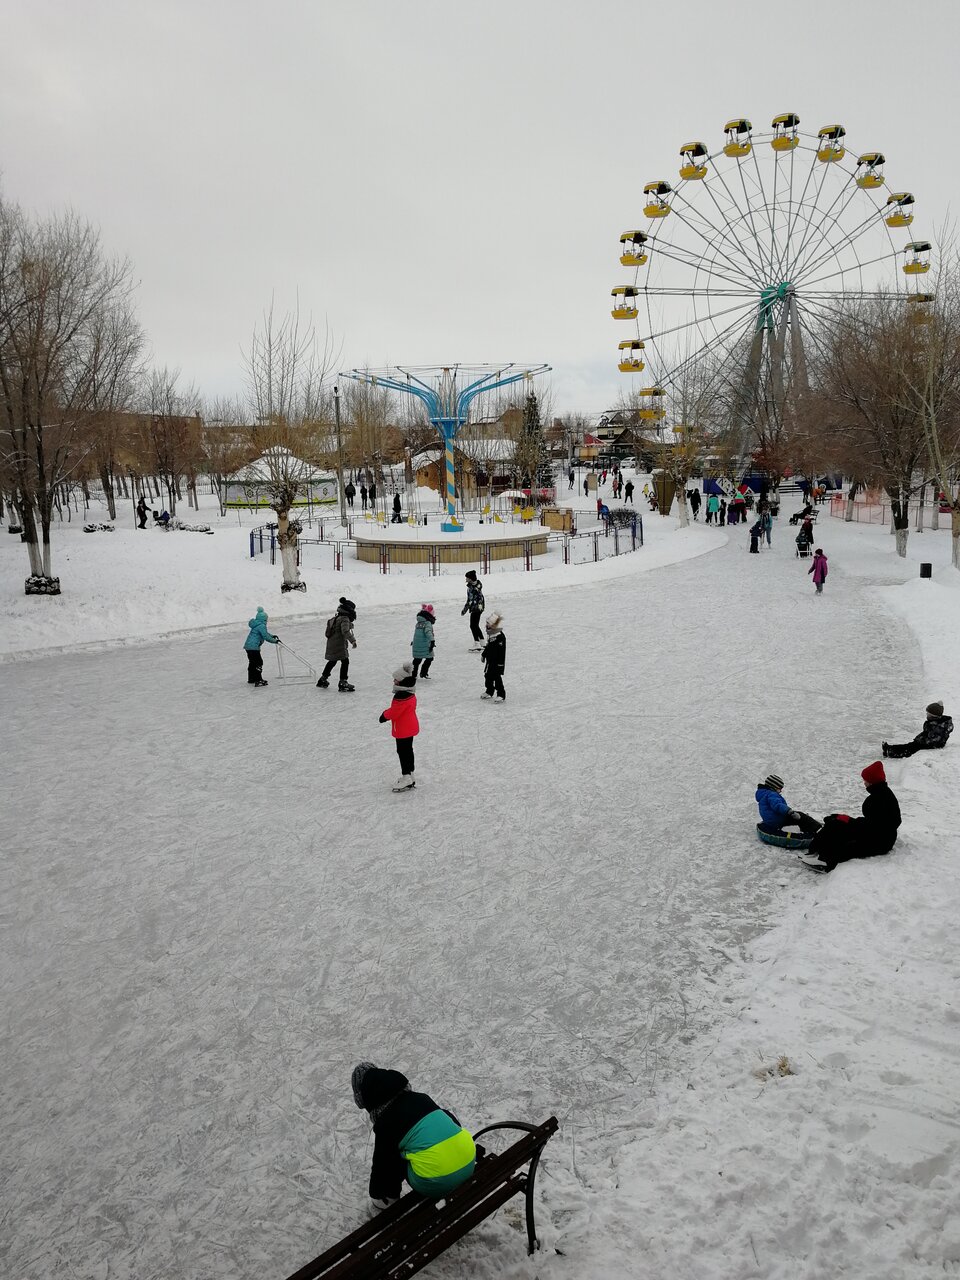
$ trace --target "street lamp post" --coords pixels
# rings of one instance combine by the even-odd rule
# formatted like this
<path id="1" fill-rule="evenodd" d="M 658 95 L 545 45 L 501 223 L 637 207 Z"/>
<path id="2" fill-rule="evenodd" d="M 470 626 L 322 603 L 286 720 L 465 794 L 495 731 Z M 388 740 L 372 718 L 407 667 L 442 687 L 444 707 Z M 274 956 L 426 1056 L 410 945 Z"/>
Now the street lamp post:
<path id="1" fill-rule="evenodd" d="M 340 411 L 339 389 L 336 384 L 333 390 L 334 400 L 338 461 L 338 485 L 341 520 L 342 525 L 346 527 L 347 523 L 346 504 L 344 486 L 343 463 L 343 454 Z"/>

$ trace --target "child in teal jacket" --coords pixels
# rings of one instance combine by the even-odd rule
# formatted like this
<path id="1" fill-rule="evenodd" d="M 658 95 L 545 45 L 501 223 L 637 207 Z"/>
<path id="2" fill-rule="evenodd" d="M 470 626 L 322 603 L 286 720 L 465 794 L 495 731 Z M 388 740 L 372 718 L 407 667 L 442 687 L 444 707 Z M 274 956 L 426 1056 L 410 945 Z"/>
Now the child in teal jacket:
<path id="1" fill-rule="evenodd" d="M 262 661 L 261 647 L 264 642 L 275 644 L 279 643 L 279 637 L 270 633 L 267 627 L 268 616 L 263 606 L 258 606 L 255 617 L 249 620 L 249 633 L 244 645 L 248 661 L 248 684 L 258 687 L 266 687 L 268 682 L 262 678 Z"/>

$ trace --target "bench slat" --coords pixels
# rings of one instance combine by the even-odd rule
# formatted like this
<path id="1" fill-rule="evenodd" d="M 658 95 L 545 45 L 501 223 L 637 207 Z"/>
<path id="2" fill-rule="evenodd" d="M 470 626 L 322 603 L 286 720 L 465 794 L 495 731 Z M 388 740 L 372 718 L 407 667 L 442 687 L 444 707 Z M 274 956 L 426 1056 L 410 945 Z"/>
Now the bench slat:
<path id="1" fill-rule="evenodd" d="M 377 1280 L 402 1280 L 417 1273 L 442 1252 L 490 1216 L 506 1202 L 524 1191 L 526 1184 L 525 1175 L 515 1179 L 511 1179 L 495 1190 L 492 1195 L 440 1231 L 432 1235 L 409 1256 L 386 1271 L 371 1273 Z"/>
<path id="2" fill-rule="evenodd" d="M 415 1247 L 419 1252 L 430 1247 L 433 1240 L 450 1236 L 450 1242 L 465 1234 L 478 1222 L 489 1216 L 504 1202 L 526 1189 L 526 1174 L 513 1175 L 539 1153 L 558 1126 L 553 1116 L 549 1121 L 526 1134 L 502 1153 L 483 1156 L 470 1179 L 442 1200 L 442 1208 L 434 1199 L 427 1199 L 412 1191 L 291 1275 L 288 1280 L 339 1280 L 352 1276 L 377 1277 L 395 1274 L 383 1268 L 401 1265 Z M 416 1241 L 425 1236 L 430 1238 L 418 1246 Z M 431 1252 L 422 1265 L 437 1254 Z M 470 1222 L 460 1229 L 459 1223 Z"/>

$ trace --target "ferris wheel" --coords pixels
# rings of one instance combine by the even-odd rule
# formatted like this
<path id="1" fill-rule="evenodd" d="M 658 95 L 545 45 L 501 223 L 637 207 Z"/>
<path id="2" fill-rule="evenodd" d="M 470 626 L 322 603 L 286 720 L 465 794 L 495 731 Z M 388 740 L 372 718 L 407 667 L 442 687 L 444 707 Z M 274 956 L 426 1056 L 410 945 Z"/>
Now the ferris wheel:
<path id="1" fill-rule="evenodd" d="M 850 152 L 842 124 L 825 125 L 816 135 L 801 133 L 796 113 L 775 116 L 769 132 L 755 133 L 749 119 L 732 119 L 724 127 L 725 143 L 713 153 L 701 140 L 680 146 L 679 180 L 656 179 L 643 185 L 645 226 L 620 235 L 620 263 L 633 271 L 629 282 L 612 288 L 612 317 L 636 328 L 618 344 L 618 370 L 641 379 L 633 384 L 639 418 L 656 423 L 666 418 L 669 404 L 679 427 L 683 423 L 689 378 L 708 369 L 725 424 L 737 433 L 741 463 L 756 438 L 762 443 L 778 436 L 790 398 L 807 388 L 810 359 L 828 327 L 857 300 L 902 293 L 907 314 L 919 322 L 929 320 L 933 294 L 921 289 L 930 266 L 931 243 L 913 237 L 914 195 L 888 185 L 882 151 Z"/>

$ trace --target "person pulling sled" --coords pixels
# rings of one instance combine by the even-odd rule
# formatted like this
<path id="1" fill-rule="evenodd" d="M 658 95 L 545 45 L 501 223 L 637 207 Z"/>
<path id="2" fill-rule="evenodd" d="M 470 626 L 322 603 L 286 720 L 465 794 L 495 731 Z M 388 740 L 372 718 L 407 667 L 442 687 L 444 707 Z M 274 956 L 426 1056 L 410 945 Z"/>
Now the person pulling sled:
<path id="1" fill-rule="evenodd" d="M 263 661 L 261 651 L 262 643 L 279 644 L 279 637 L 270 633 L 267 626 L 268 616 L 262 605 L 257 608 L 256 615 L 248 622 L 249 632 L 244 645 L 248 663 L 247 683 L 255 687 L 267 687 L 268 682 L 262 678 Z"/>

